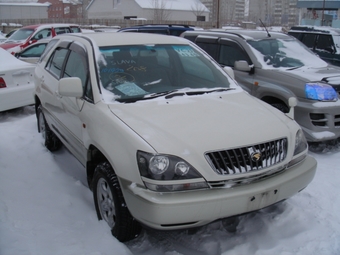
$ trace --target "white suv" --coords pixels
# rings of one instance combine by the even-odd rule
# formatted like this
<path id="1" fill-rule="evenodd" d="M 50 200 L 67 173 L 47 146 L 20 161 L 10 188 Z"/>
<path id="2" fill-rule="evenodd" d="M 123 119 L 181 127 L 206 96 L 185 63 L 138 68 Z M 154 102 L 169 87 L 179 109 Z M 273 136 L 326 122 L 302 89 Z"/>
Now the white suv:
<path id="1" fill-rule="evenodd" d="M 91 33 L 87 34 L 66 34 L 55 37 L 56 43 L 45 52 L 35 70 L 35 105 L 39 131 L 43 134 L 46 147 L 52 151 L 57 150 L 63 143 L 69 150 L 85 167 L 89 186 L 92 190 L 98 218 L 106 221 L 112 230 L 112 234 L 121 241 L 131 240 L 139 233 L 141 224 L 155 229 L 170 230 L 196 227 L 221 219 L 257 210 L 289 198 L 304 189 L 313 180 L 317 164 L 314 158 L 308 155 L 308 146 L 302 130 L 292 118 L 293 110 L 285 114 L 244 92 L 213 59 L 194 44 L 182 38 L 140 33 Z M 293 97 L 290 101 L 291 108 L 296 103 Z"/>

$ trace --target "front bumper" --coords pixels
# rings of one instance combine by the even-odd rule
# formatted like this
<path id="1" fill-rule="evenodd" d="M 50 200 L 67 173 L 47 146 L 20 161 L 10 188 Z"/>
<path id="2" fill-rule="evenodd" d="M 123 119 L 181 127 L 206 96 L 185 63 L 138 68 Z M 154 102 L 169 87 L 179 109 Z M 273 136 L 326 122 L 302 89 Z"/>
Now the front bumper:
<path id="1" fill-rule="evenodd" d="M 294 195 L 306 187 L 313 180 L 316 170 L 317 162 L 313 157 L 307 156 L 305 160 L 281 173 L 270 178 L 253 183 L 231 188 L 218 188 L 172 193 L 160 193 L 137 187 L 127 181 L 121 180 L 124 196 L 128 207 L 132 215 L 139 221 L 145 225 L 155 229 L 167 230 L 182 229 L 201 226 L 220 219 L 253 211 L 258 210 L 288 198 Z"/>
<path id="2" fill-rule="evenodd" d="M 309 142 L 318 142 L 336 139 L 340 137 L 340 99 L 336 102 L 321 102 L 315 101 L 315 103 L 300 101 L 295 108 L 295 119 L 297 123 L 301 126 L 305 134 L 306 138 Z"/>

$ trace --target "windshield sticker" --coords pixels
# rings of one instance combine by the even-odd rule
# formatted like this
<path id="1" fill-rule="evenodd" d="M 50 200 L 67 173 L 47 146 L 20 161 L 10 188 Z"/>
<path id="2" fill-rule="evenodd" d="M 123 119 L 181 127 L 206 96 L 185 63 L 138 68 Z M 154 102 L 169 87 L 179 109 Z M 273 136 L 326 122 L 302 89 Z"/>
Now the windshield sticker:
<path id="1" fill-rule="evenodd" d="M 198 54 L 189 46 L 172 46 L 175 51 L 181 56 L 186 57 L 197 57 L 200 55 Z"/>
<path id="2" fill-rule="evenodd" d="M 127 83 L 122 84 L 115 87 L 118 90 L 128 96 L 132 96 L 148 94 L 147 93 L 146 91 L 142 89 L 138 86 L 136 84 L 127 82 Z"/>
<path id="3" fill-rule="evenodd" d="M 99 71 L 102 73 L 120 73 L 124 72 L 124 70 L 120 68 L 104 68 Z"/>

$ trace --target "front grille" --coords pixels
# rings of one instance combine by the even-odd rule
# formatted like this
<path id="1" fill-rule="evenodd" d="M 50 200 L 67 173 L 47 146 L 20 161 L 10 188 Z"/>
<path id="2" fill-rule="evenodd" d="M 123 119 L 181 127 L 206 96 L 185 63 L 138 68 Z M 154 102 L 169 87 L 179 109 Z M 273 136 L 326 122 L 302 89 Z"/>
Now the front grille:
<path id="1" fill-rule="evenodd" d="M 340 127 L 340 115 L 335 115 L 334 119 L 334 123 L 335 127 Z"/>
<path id="2" fill-rule="evenodd" d="M 276 140 L 260 144 L 252 145 L 245 147 L 236 148 L 232 149 L 210 152 L 206 153 L 205 156 L 209 163 L 217 174 L 224 175 L 228 175 L 237 174 L 260 170 L 268 167 L 272 166 L 281 162 L 286 158 L 287 152 L 287 138 Z"/>
<path id="3" fill-rule="evenodd" d="M 317 127 L 328 127 L 333 125 L 334 123 L 334 127 L 340 127 L 340 116 L 339 114 L 333 116 L 329 114 L 317 113 L 310 113 L 310 119 L 312 124 Z"/>

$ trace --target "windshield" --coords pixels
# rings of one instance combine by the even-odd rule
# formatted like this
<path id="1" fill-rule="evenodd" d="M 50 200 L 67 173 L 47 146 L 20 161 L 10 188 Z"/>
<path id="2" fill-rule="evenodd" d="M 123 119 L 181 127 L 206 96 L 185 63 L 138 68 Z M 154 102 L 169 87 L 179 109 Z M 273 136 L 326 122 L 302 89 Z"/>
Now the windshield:
<path id="1" fill-rule="evenodd" d="M 24 29 L 20 29 L 13 33 L 7 40 L 8 41 L 18 41 L 25 40 L 30 36 L 33 34 L 34 30 L 35 29 L 26 29 L 22 28 Z"/>
<path id="2" fill-rule="evenodd" d="M 252 40 L 248 40 L 249 45 L 251 45 L 254 50 L 253 51 L 263 68 L 286 68 L 295 68 L 304 66 L 323 67 L 327 65 L 327 63 L 320 59 L 317 55 L 312 52 L 304 45 L 296 39 L 278 39 L 272 38 L 274 39 Z"/>
<path id="3" fill-rule="evenodd" d="M 212 90 L 215 88 L 229 88 L 231 81 L 223 70 L 213 61 L 195 48 L 188 45 L 133 45 L 129 46 L 104 47 L 99 49 L 104 57 L 104 58 L 99 64 L 101 83 L 105 90 L 111 92 L 114 96 L 115 100 L 123 102 L 131 100 L 139 100 L 156 97 L 160 95 L 165 95 L 176 91 L 183 95 L 186 91 L 194 89 L 202 93 L 202 90 Z"/>

